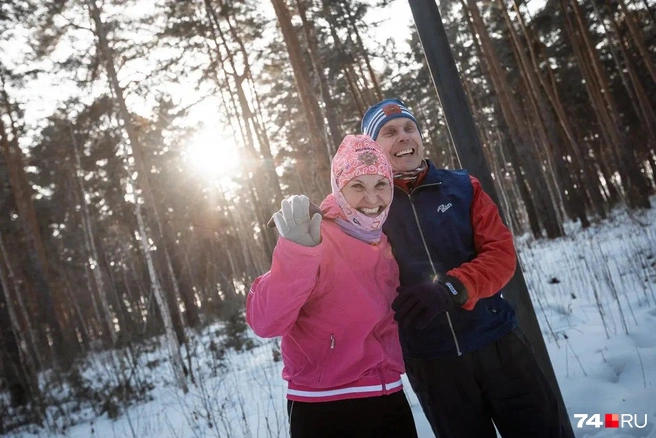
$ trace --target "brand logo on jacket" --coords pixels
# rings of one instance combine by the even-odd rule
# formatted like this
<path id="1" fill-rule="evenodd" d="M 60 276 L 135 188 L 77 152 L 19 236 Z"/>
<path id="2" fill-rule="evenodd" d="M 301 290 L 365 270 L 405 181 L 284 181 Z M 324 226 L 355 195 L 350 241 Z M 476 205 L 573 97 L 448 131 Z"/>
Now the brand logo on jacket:
<path id="1" fill-rule="evenodd" d="M 447 203 L 449 204 L 442 204 L 437 208 L 437 212 L 443 213 L 447 211 L 448 209 L 452 207 L 452 203 Z"/>
<path id="2" fill-rule="evenodd" d="M 454 286 L 449 282 L 447 282 L 445 283 L 448 288 L 453 295 L 456 296 L 458 295 L 458 293 Z"/>

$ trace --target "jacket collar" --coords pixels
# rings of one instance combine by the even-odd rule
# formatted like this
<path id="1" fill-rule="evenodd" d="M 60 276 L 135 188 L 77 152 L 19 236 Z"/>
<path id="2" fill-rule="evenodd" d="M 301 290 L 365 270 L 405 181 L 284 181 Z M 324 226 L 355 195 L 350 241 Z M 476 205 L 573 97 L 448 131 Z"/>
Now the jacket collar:
<path id="1" fill-rule="evenodd" d="M 443 174 L 442 170 L 437 168 L 430 160 L 426 159 L 428 167 L 422 174 L 421 181 L 417 185 L 411 184 L 407 181 L 403 181 L 395 180 L 394 188 L 409 194 L 420 188 L 427 186 L 442 185 Z"/>
<path id="2" fill-rule="evenodd" d="M 443 179 L 440 171 L 431 161 L 427 159 L 428 167 L 429 165 L 428 171 L 422 182 L 419 185 L 419 187 L 431 184 L 441 184 Z"/>

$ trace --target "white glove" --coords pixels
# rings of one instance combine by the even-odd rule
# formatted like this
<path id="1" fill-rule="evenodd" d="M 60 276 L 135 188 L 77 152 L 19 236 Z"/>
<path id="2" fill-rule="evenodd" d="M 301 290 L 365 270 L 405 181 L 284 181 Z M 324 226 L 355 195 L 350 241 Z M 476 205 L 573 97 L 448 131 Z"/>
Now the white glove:
<path id="1" fill-rule="evenodd" d="M 311 219 L 309 213 L 310 202 L 307 196 L 303 195 L 293 195 L 281 202 L 281 211 L 274 214 L 273 219 L 280 235 L 284 238 L 300 245 L 308 247 L 313 247 L 319 244 L 321 240 L 320 227 L 322 217 L 320 213 L 315 213 Z"/>

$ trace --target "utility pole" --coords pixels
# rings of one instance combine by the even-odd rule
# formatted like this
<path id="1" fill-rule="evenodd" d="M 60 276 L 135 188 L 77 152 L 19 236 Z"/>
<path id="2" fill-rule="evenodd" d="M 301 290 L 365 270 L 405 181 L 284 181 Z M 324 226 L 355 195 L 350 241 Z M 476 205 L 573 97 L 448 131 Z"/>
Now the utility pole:
<path id="1" fill-rule="evenodd" d="M 409 0 L 414 20 L 437 93 L 447 121 L 448 130 L 456 149 L 458 158 L 462 167 L 467 169 L 480 180 L 482 186 L 499 207 L 500 205 L 493 183 L 490 170 L 478 135 L 477 130 L 459 75 L 437 4 L 435 0 Z M 521 268 L 518 262 L 515 274 L 504 290 L 504 297 L 514 307 L 520 326 L 532 344 L 537 360 L 558 399 L 564 430 L 564 437 L 569 438 L 574 436 L 571 424 L 548 353 Z"/>

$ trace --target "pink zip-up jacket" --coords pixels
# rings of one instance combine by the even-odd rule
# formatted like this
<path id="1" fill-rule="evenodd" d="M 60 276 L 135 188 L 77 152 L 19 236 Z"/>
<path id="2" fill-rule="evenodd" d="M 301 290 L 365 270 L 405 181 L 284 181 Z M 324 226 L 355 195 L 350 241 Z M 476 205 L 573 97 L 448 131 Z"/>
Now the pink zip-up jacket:
<path id="1" fill-rule="evenodd" d="M 397 327 L 391 307 L 399 282 L 398 266 L 392 255 L 391 247 L 384 233 L 379 244 L 372 245 L 349 236 L 332 220 L 342 212 L 330 194 L 321 205 L 324 216 L 321 225 L 322 243 L 310 249 L 280 237 L 274 251 L 271 270 L 254 281 L 247 298 L 246 321 L 258 336 L 265 337 L 282 336 L 281 350 L 284 364 L 282 375 L 288 382 L 287 398 L 294 401 L 318 402 L 385 395 L 402 390 L 401 376 L 404 368 Z"/>

